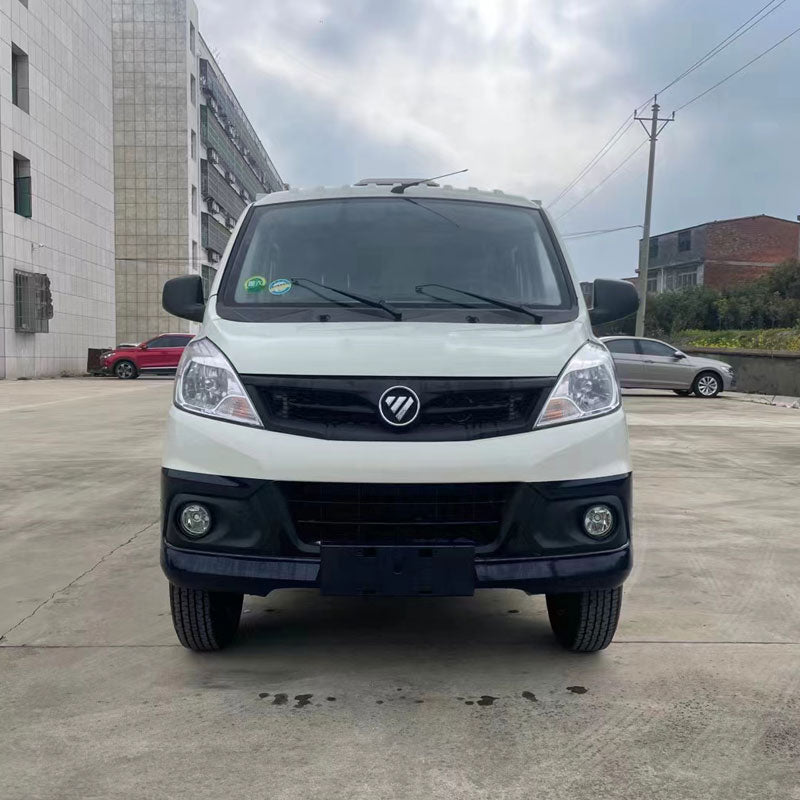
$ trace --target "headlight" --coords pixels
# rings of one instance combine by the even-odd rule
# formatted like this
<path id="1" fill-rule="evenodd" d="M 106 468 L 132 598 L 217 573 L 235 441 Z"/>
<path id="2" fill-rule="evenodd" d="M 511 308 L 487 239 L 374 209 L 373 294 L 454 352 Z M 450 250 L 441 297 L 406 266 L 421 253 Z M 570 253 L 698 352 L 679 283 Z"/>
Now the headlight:
<path id="1" fill-rule="evenodd" d="M 620 405 L 620 393 L 612 358 L 606 348 L 590 340 L 575 354 L 567 365 L 550 395 L 538 419 L 535 428 L 561 423 L 576 421 L 604 414 L 614 410 Z"/>
<path id="2" fill-rule="evenodd" d="M 220 350 L 208 339 L 194 340 L 185 348 L 177 369 L 174 398 L 175 404 L 184 410 L 211 417 L 261 427 L 261 422 L 234 369 Z"/>

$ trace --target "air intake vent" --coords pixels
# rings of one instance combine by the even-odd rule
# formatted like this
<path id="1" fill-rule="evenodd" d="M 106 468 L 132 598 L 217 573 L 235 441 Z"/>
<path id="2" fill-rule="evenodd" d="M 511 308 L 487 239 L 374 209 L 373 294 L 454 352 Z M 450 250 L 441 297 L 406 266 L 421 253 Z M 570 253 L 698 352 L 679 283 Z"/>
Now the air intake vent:
<path id="1" fill-rule="evenodd" d="M 338 440 L 376 440 L 445 441 L 478 439 L 530 431 L 546 394 L 555 382 L 553 378 L 503 379 L 307 378 L 243 375 L 243 380 L 267 428 L 291 434 Z M 421 404 L 419 416 L 414 423 L 405 427 L 389 427 L 379 414 L 378 402 L 383 392 L 393 386 L 405 386 L 417 393 Z"/>

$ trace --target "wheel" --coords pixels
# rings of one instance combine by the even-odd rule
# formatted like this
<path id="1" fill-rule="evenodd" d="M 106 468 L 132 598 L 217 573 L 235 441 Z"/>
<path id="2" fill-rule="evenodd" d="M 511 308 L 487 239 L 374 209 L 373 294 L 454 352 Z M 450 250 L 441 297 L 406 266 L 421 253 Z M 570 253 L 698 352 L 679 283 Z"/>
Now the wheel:
<path id="1" fill-rule="evenodd" d="M 704 398 L 709 398 L 717 396 L 722 389 L 722 382 L 718 375 L 712 372 L 703 372 L 696 377 L 693 385 L 692 390 L 696 396 Z"/>
<path id="2" fill-rule="evenodd" d="M 170 583 L 169 588 L 171 613 L 175 631 L 182 645 L 187 648 L 197 652 L 204 652 L 221 650 L 233 641 L 238 629 L 244 595 L 183 588 Z"/>
<path id="3" fill-rule="evenodd" d="M 681 389 L 675 389 L 673 390 L 676 395 L 683 396 L 688 396 L 691 394 L 691 390 Z"/>
<path id="4" fill-rule="evenodd" d="M 613 589 L 593 590 L 567 594 L 547 595 L 546 600 L 551 627 L 558 642 L 567 649 L 576 652 L 595 652 L 603 649 L 609 645 L 616 631 L 621 607 L 622 595 L 622 586 Z"/>
<path id="5" fill-rule="evenodd" d="M 138 371 L 134 363 L 128 360 L 121 360 L 114 367 L 114 373 L 118 378 L 123 380 L 134 379 L 138 377 Z"/>

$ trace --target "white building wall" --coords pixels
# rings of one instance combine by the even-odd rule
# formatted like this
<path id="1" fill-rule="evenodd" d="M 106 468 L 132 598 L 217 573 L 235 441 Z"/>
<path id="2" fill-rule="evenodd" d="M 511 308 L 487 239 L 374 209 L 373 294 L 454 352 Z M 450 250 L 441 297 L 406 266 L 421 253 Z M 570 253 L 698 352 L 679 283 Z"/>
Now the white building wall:
<path id="1" fill-rule="evenodd" d="M 19 378 L 84 372 L 88 348 L 114 345 L 115 338 L 113 130 L 112 109 L 111 8 L 109 0 L 30 0 L 28 9 L 20 0 L 0 0 L 0 287 L 0 377 Z M 54 311 L 47 334 L 15 332 L 14 269 L 48 274 L 51 282 Z M 29 219 L 14 213 L 14 152 L 30 160 L 32 191 L 32 215 Z M 29 61 L 29 114 L 12 104 L 11 53 L 12 43 L 27 54 Z"/>

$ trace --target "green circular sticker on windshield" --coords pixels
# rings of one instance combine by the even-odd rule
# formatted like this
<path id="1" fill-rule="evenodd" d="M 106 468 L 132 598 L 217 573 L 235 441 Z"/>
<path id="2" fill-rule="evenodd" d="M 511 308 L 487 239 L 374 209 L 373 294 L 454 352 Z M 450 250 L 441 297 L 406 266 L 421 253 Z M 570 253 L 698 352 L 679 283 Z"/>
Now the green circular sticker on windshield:
<path id="1" fill-rule="evenodd" d="M 282 295 L 290 291 L 293 285 L 291 280 L 287 279 L 276 279 L 269 284 L 268 291 L 274 295 Z"/>
<path id="2" fill-rule="evenodd" d="M 249 293 L 262 292 L 267 286 L 267 282 L 265 277 L 257 275 L 244 280 L 244 290 Z"/>

